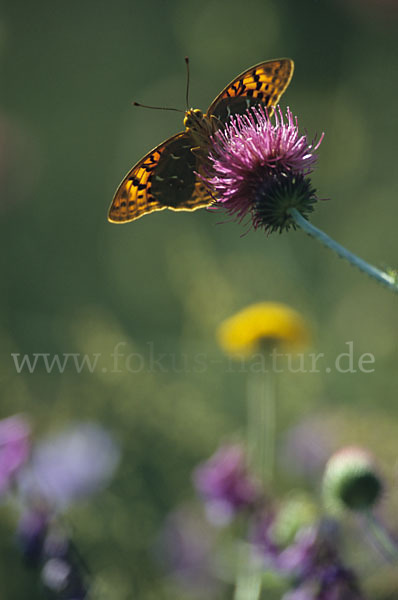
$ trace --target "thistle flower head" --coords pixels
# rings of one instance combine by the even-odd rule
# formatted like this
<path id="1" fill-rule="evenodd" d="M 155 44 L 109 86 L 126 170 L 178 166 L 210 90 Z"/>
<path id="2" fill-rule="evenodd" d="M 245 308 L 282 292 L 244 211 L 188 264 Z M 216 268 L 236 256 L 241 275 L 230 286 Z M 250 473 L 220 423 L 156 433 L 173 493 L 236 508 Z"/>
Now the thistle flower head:
<path id="1" fill-rule="evenodd" d="M 297 120 L 288 108 L 285 117 L 278 105 L 271 119 L 261 106 L 248 109 L 245 114 L 232 116 L 224 128 L 216 133 L 212 140 L 212 149 L 210 156 L 211 169 L 206 181 L 216 200 L 216 206 L 221 207 L 241 221 L 247 214 L 251 214 L 254 229 L 261 227 L 270 232 L 287 230 L 294 225 L 288 210 L 295 208 L 305 216 L 313 210 L 313 205 L 317 200 L 314 189 L 308 176 L 312 171 L 317 159 L 315 152 L 323 140 L 309 142 L 306 135 L 300 135 Z"/>

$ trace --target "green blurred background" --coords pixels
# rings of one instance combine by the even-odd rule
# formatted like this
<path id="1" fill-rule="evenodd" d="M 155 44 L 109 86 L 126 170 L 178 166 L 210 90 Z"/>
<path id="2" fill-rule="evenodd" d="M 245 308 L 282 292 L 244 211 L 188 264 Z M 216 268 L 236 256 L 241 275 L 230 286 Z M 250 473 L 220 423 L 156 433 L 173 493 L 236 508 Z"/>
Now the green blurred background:
<path id="1" fill-rule="evenodd" d="M 290 106 L 309 136 L 326 132 L 313 180 L 322 198 L 311 221 L 360 255 L 379 266 L 398 266 L 396 153 L 398 124 L 396 108 L 398 85 L 397 2 L 363 0 L 214 2 L 126 0 L 69 2 L 6 0 L 0 10 L 0 209 L 3 264 L 1 306 L 1 415 L 23 412 L 31 416 L 37 436 L 75 420 L 96 420 L 111 429 L 123 445 L 123 461 L 112 486 L 92 503 L 75 509 L 71 517 L 80 549 L 113 600 L 187 597 L 165 575 L 154 559 L 153 546 L 167 512 L 192 498 L 191 469 L 215 450 L 220 440 L 244 434 L 246 374 L 230 368 L 215 343 L 215 329 L 221 320 L 247 304 L 263 300 L 282 301 L 301 311 L 314 326 L 313 351 L 324 352 L 330 363 L 353 340 L 355 358 L 366 351 L 375 355 L 374 373 L 284 374 L 280 388 L 280 434 L 311 416 L 327 427 L 339 443 L 362 443 L 376 453 L 385 472 L 393 482 L 396 460 L 397 297 L 340 261 L 300 232 L 266 237 L 260 230 L 241 237 L 242 228 L 211 212 L 181 213 L 161 212 L 124 226 L 110 225 L 105 218 L 115 188 L 126 171 L 147 151 L 182 128 L 181 114 L 133 108 L 131 101 L 184 108 L 185 101 L 185 54 L 191 58 L 191 105 L 205 109 L 216 95 L 239 72 L 260 61 L 287 55 L 295 60 L 297 70 L 281 104 Z M 0 522 L 0 596 L 7 599 L 40 598 L 36 576 L 25 571 L 12 541 L 16 515 L 2 507 Z M 48 374 L 42 366 L 33 373 L 17 373 L 10 353 L 100 353 L 97 370 L 78 373 L 71 367 Z M 135 356 L 131 373 L 121 360 L 116 374 L 111 355 L 118 342 L 121 354 L 138 353 L 144 361 Z M 280 474 L 280 489 L 293 485 L 294 475 Z M 206 355 L 206 369 L 194 368 L 198 352 Z M 161 366 L 151 363 L 151 355 L 167 354 Z M 390 489 L 387 508 L 393 515 L 394 493 Z"/>

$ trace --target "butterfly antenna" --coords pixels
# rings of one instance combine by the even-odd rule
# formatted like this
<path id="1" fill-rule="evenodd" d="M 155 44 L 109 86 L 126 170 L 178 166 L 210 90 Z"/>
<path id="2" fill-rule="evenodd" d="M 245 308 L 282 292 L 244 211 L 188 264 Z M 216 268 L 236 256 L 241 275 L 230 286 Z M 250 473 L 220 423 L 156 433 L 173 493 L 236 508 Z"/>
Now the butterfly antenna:
<path id="1" fill-rule="evenodd" d="M 190 107 L 189 102 L 189 89 L 190 79 L 189 62 L 189 58 L 187 55 L 185 58 L 187 74 L 186 94 L 186 106 L 188 111 Z"/>
<path id="2" fill-rule="evenodd" d="M 131 103 L 135 106 L 145 108 L 151 109 L 160 110 L 174 111 L 183 113 L 186 112 L 180 109 L 179 109 L 168 107 L 162 107 L 146 105 L 136 102 Z"/>

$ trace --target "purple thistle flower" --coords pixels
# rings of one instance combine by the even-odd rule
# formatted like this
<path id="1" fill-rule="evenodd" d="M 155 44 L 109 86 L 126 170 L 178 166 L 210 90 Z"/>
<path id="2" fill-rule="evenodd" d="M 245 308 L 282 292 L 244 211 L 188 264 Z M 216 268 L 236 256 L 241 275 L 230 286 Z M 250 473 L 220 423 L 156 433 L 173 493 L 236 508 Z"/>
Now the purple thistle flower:
<path id="1" fill-rule="evenodd" d="M 211 166 L 205 180 L 216 201 L 215 207 L 222 207 L 240 222 L 247 214 L 251 214 L 253 228 L 262 227 L 268 232 L 288 230 L 294 224 L 288 210 L 295 208 L 305 216 L 312 212 L 313 206 L 317 199 L 308 174 L 312 172 L 317 159 L 315 152 L 321 143 L 323 134 L 317 143 L 308 141 L 306 135 L 299 135 L 297 120 L 288 108 L 285 118 L 279 106 L 275 110 L 273 121 L 261 106 L 248 109 L 245 114 L 232 116 L 224 128 L 216 132 L 212 140 L 212 150 L 209 157 Z"/>
<path id="2" fill-rule="evenodd" d="M 88 496 L 102 489 L 109 481 L 119 461 L 119 450 L 117 445 L 109 434 L 99 426 L 90 423 L 77 425 L 60 434 L 39 443 L 34 450 L 29 466 L 20 473 L 19 482 L 21 493 L 29 501 L 47 503 L 50 508 L 63 509 L 72 502 Z"/>
<path id="3" fill-rule="evenodd" d="M 6 492 L 15 474 L 25 462 L 29 456 L 30 446 L 30 428 L 27 422 L 20 416 L 15 415 L 0 421 L 0 495 Z"/>
<path id="4" fill-rule="evenodd" d="M 244 452 L 240 445 L 228 445 L 220 448 L 208 461 L 197 468 L 194 473 L 194 482 L 195 486 L 204 499 L 209 519 L 216 524 L 227 524 L 237 512 L 254 505 L 259 496 L 258 484 L 248 475 Z"/>

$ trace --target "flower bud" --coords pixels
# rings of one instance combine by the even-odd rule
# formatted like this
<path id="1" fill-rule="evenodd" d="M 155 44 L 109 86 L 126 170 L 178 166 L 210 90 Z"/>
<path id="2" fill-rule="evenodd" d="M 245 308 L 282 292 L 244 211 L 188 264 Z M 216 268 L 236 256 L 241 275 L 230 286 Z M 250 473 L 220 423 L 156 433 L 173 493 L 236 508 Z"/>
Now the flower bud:
<path id="1" fill-rule="evenodd" d="M 325 501 L 329 508 L 333 510 L 338 510 L 342 508 L 347 508 L 354 511 L 364 511 L 372 508 L 380 498 L 383 487 L 382 482 L 371 456 L 366 450 L 356 447 L 347 447 L 332 455 L 326 466 L 323 482 L 323 490 Z"/>

